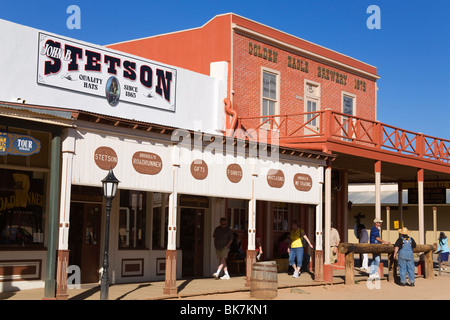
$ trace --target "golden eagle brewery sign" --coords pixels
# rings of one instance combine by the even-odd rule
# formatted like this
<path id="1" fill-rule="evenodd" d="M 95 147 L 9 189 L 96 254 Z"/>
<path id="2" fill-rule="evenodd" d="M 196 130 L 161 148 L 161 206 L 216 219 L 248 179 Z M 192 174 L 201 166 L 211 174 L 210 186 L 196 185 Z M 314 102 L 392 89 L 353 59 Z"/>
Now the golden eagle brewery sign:
<path id="1" fill-rule="evenodd" d="M 114 107 L 118 105 L 120 101 L 128 102 L 175 112 L 176 70 L 172 68 L 144 60 L 133 58 L 117 53 L 103 49 L 86 45 L 43 33 L 39 33 L 38 74 L 37 83 L 104 97 L 109 104 Z"/>

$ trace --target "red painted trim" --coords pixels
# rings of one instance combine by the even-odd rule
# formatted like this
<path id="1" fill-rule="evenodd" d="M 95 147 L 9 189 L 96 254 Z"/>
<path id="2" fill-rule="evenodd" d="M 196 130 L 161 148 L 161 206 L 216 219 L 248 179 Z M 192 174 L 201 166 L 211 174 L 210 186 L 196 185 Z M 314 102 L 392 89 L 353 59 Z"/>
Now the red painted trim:
<path id="1" fill-rule="evenodd" d="M 424 180 L 424 170 L 422 169 L 418 169 L 417 176 L 418 183 L 419 182 L 423 182 Z"/>
<path id="2" fill-rule="evenodd" d="M 374 164 L 375 172 L 377 173 L 381 173 L 381 161 L 377 160 L 379 161 L 375 161 L 375 166 Z"/>
<path id="3" fill-rule="evenodd" d="M 234 130 L 236 128 L 236 124 L 238 120 L 238 115 L 236 111 L 237 110 L 232 109 L 230 99 L 226 98 L 224 100 L 225 106 L 225 110 L 229 118 L 231 117 L 231 122 L 230 126 L 228 128 L 228 124 L 230 121 L 227 120 L 226 123 L 227 126 L 226 129 L 230 129 Z"/>
<path id="4" fill-rule="evenodd" d="M 330 264 L 324 264 L 323 267 L 323 281 L 332 283 L 333 281 L 333 266 Z"/>

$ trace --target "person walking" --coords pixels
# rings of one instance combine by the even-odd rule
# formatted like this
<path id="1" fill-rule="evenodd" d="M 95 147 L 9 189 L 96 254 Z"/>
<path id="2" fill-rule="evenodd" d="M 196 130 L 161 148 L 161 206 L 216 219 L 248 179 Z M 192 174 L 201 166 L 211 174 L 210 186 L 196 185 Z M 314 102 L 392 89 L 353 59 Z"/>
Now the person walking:
<path id="1" fill-rule="evenodd" d="M 437 251 L 439 252 L 440 250 L 440 263 L 439 267 L 442 271 L 446 271 L 447 269 L 447 265 L 448 261 L 449 253 L 448 239 L 444 232 L 440 232 L 439 241 Z M 442 267 L 443 262 L 444 263 L 444 267 Z"/>
<path id="2" fill-rule="evenodd" d="M 218 269 L 213 275 L 214 278 L 219 279 L 220 274 L 220 273 L 223 268 L 224 274 L 220 279 L 225 280 L 229 280 L 230 278 L 228 271 L 227 264 L 227 259 L 231 244 L 233 241 L 233 234 L 232 230 L 228 227 L 227 219 L 222 217 L 220 220 L 220 226 L 216 227 L 213 233 L 214 243 L 216 251 L 217 258 L 219 261 Z"/>
<path id="3" fill-rule="evenodd" d="M 360 224 L 358 227 L 359 241 L 359 243 L 368 243 L 369 241 L 369 236 L 364 224 Z M 368 255 L 367 253 L 363 253 L 362 256 L 363 257 L 362 261 L 361 270 L 366 270 L 364 271 L 369 272 L 368 260 Z"/>
<path id="4" fill-rule="evenodd" d="M 371 229 L 370 234 L 370 243 L 373 244 L 389 244 L 389 242 L 381 239 L 381 226 L 383 222 L 384 221 L 378 218 L 373 219 L 374 225 Z M 369 279 L 379 278 L 378 270 L 380 262 L 381 262 L 381 254 L 373 254 L 373 260 L 370 266 L 370 272 Z"/>
<path id="5" fill-rule="evenodd" d="M 288 247 L 289 259 L 289 265 L 293 267 L 294 271 L 293 277 L 297 279 L 300 275 L 300 270 L 302 265 L 304 248 L 303 249 L 302 239 L 305 239 L 311 248 L 313 247 L 310 241 L 303 231 L 299 226 L 297 221 L 293 221 L 291 225 L 291 231 L 290 236 L 291 244 L 289 249 Z"/>
<path id="6" fill-rule="evenodd" d="M 415 284 L 415 279 L 414 268 L 415 270 L 413 250 L 416 246 L 416 243 L 413 238 L 409 236 L 410 231 L 406 227 L 402 227 L 404 228 L 398 230 L 399 234 L 399 237 L 395 243 L 394 248 L 394 259 L 398 259 L 398 264 L 400 279 L 400 286 L 406 286 L 406 277 L 408 274 L 409 282 L 409 286 L 413 287 Z"/>

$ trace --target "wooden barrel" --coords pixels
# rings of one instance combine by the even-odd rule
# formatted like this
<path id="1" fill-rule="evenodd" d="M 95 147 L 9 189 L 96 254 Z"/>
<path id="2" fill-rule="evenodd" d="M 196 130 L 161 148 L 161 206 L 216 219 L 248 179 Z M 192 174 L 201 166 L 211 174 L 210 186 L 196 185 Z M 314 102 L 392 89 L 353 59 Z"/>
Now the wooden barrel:
<path id="1" fill-rule="evenodd" d="M 277 266 L 276 261 L 266 261 L 262 262 L 255 262 L 252 267 L 252 270 L 250 284 L 250 293 L 252 297 L 259 299 L 272 299 L 277 296 L 278 286 L 278 277 Z"/>

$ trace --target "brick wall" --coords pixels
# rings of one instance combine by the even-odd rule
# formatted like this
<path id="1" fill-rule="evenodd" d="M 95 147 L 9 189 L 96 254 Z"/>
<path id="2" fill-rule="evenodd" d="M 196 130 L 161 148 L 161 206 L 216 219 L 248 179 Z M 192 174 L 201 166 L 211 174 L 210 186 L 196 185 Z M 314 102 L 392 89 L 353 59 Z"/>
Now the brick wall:
<path id="1" fill-rule="evenodd" d="M 241 117 L 250 116 L 259 116 L 261 112 L 261 93 L 262 67 L 279 72 L 280 86 L 280 114 L 292 114 L 304 112 L 304 101 L 305 93 L 304 89 L 305 79 L 313 81 L 320 84 L 320 109 L 330 108 L 335 111 L 342 112 L 342 91 L 356 95 L 356 116 L 375 121 L 376 82 L 372 80 L 311 60 L 270 45 L 236 33 L 233 36 L 233 106 Z M 355 88 L 355 84 L 360 84 L 360 89 Z M 319 77 L 319 66 L 321 70 L 320 74 L 324 77 Z M 289 67 L 289 55 L 292 67 Z M 272 52 L 271 59 L 269 59 L 269 52 Z M 295 60 L 295 66 L 291 61 Z M 335 77 L 338 72 L 339 78 Z M 300 64 L 296 63 L 300 60 Z"/>

